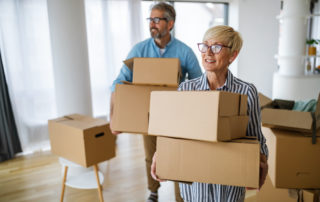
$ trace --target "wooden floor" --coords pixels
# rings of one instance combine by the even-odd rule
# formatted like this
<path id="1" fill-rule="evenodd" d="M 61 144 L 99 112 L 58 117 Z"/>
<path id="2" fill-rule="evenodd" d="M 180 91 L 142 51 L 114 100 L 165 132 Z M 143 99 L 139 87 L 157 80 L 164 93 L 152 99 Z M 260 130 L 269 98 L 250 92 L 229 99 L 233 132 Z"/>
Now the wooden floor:
<path id="1" fill-rule="evenodd" d="M 0 202 L 9 202 L 13 201 L 22 202 L 28 201 L 55 202 L 60 200 L 62 176 L 62 169 L 57 156 L 53 155 L 49 152 L 44 152 L 26 156 L 21 156 L 11 160 L 0 163 Z M 104 202 L 118 202 L 135 201 L 140 202 L 145 201 L 149 193 L 147 189 L 147 179 L 145 175 L 145 169 L 143 143 L 142 137 L 138 135 L 120 134 L 117 139 L 117 153 L 116 157 L 109 161 L 99 164 L 100 171 L 104 174 L 103 190 Z M 97 189 L 77 189 L 66 186 L 64 201 L 67 202 L 92 202 L 99 201 L 99 198 Z M 164 202 L 169 202 L 174 201 L 174 188 L 172 182 L 163 182 L 159 191 L 159 201 Z"/>
<path id="2" fill-rule="evenodd" d="M 59 158 L 49 152 L 42 152 L 27 156 L 21 156 L 11 160 L 0 163 L 0 202 L 24 202 L 28 201 L 37 202 L 56 202 L 60 200 L 62 177 L 62 167 L 59 162 Z M 100 171 L 104 174 L 103 191 L 104 202 L 141 202 L 145 201 L 149 193 L 147 189 L 147 181 L 145 173 L 145 168 L 143 144 L 142 136 L 138 135 L 120 134 L 117 139 L 117 152 L 116 157 L 109 161 L 99 164 Z M 98 202 L 99 198 L 97 189 L 77 189 L 66 186 L 64 202 Z M 159 191 L 159 202 L 174 202 L 174 187 L 172 182 L 163 182 Z"/>

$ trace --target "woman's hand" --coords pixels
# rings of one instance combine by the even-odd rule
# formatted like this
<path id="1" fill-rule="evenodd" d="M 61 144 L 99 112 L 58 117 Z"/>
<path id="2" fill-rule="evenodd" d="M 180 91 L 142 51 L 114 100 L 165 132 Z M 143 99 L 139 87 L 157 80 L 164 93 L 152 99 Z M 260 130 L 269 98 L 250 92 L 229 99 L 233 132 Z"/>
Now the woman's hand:
<path id="1" fill-rule="evenodd" d="M 156 174 L 156 152 L 155 152 L 152 160 L 151 171 L 151 176 L 152 176 L 154 180 L 161 182 L 167 181 L 165 180 L 159 179 L 157 175 Z"/>
<path id="2" fill-rule="evenodd" d="M 265 182 L 266 177 L 268 173 L 268 167 L 267 158 L 264 154 L 260 154 L 260 175 L 259 184 L 259 188 L 260 190 L 262 186 Z"/>
<path id="3" fill-rule="evenodd" d="M 266 156 L 264 154 L 260 154 L 260 164 L 259 185 L 259 190 L 260 190 L 262 186 L 265 182 L 266 177 L 268 172 L 268 165 Z M 248 187 L 245 189 L 249 190 L 253 190 L 257 188 L 254 188 Z"/>

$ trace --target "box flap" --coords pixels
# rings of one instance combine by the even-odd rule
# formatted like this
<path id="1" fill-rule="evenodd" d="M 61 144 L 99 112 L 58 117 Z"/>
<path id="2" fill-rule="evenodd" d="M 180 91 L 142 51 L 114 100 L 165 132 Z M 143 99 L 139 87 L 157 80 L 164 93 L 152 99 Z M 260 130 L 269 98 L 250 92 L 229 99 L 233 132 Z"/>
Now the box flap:
<path id="1" fill-rule="evenodd" d="M 104 120 L 100 119 L 92 118 L 93 117 L 77 114 L 71 114 L 60 118 L 52 120 L 48 120 L 51 121 L 65 125 L 70 127 L 75 128 L 82 130 L 107 124 L 108 122 Z"/>
<path id="2" fill-rule="evenodd" d="M 263 107 L 268 104 L 272 102 L 272 99 L 271 99 L 267 97 L 261 93 L 257 94 L 259 95 L 260 107 Z"/>
<path id="3" fill-rule="evenodd" d="M 131 58 L 123 61 L 126 66 L 132 71 L 133 71 L 133 68 L 134 58 Z"/>
<path id="4" fill-rule="evenodd" d="M 133 79 L 132 83 L 137 84 L 147 84 L 158 85 L 177 86 L 179 85 L 180 79 L 179 73 L 180 71 L 180 62 L 178 58 L 134 58 L 133 67 Z"/>
<path id="5" fill-rule="evenodd" d="M 218 141 L 226 141 L 234 139 L 241 138 L 246 136 L 246 132 L 248 125 L 248 116 L 244 116 L 233 116 L 223 117 L 219 117 L 218 122 Z"/>
<path id="6" fill-rule="evenodd" d="M 217 103 L 219 105 L 219 116 L 232 116 L 239 115 L 241 102 L 241 94 L 237 93 L 233 93 L 224 91 L 208 91 L 211 92 L 219 94 L 214 96 L 219 96 L 219 103 Z M 245 108 L 247 107 L 245 106 L 241 106 Z M 212 104 L 216 104 L 216 103 L 212 103 Z"/>
<path id="7" fill-rule="evenodd" d="M 126 81 L 120 81 L 124 84 L 131 85 L 133 85 L 132 82 Z"/>
<path id="8" fill-rule="evenodd" d="M 248 103 L 247 99 L 247 95 L 241 95 L 240 98 L 239 114 L 240 115 L 247 115 L 247 104 L 248 106 L 247 101 Z"/>
<path id="9" fill-rule="evenodd" d="M 310 112 L 304 112 L 289 110 L 282 109 L 278 109 L 264 108 L 261 112 L 261 119 L 263 126 L 281 128 L 293 130 L 298 130 L 307 132 L 311 132 L 312 130 L 312 118 Z"/>
<path id="10" fill-rule="evenodd" d="M 241 143 L 257 144 L 259 144 L 259 142 L 256 137 L 248 137 L 248 136 L 244 138 L 240 138 L 238 139 L 232 140 L 232 142 Z"/>

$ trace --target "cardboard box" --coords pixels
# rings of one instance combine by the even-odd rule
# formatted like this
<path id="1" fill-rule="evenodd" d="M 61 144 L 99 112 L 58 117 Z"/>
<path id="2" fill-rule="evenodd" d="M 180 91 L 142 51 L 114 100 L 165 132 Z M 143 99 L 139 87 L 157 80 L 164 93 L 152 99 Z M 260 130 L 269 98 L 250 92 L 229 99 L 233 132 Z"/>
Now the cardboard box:
<path id="1" fill-rule="evenodd" d="M 133 71 L 133 79 L 132 83 L 135 84 L 162 85 L 169 86 L 178 87 L 180 80 L 180 62 L 178 58 L 132 58 L 123 62 Z"/>
<path id="2" fill-rule="evenodd" d="M 312 124 L 313 120 L 310 112 L 292 111 L 294 110 L 278 109 L 266 108 L 265 106 L 272 102 L 272 100 L 260 93 L 259 96 L 262 109 L 261 112 L 261 117 L 263 126 L 275 128 L 279 128 L 299 131 L 306 132 L 312 132 Z M 319 96 L 316 111 L 315 113 L 316 117 L 316 124 L 318 130 L 320 127 L 320 94 Z"/>
<path id="3" fill-rule="evenodd" d="M 175 87 L 153 86 L 142 85 L 122 84 L 116 84 L 112 124 L 112 130 L 131 133 L 146 134 L 148 133 L 149 114 L 150 98 L 150 93 L 153 91 L 161 91 L 165 90 L 168 91 L 170 90 L 175 91 L 178 89 Z"/>
<path id="4" fill-rule="evenodd" d="M 50 136 L 51 150 L 52 153 L 76 163 L 77 163 L 85 167 L 88 167 L 103 161 L 111 159 L 115 156 L 115 137 L 111 133 L 108 122 L 101 119 L 95 119 L 91 117 L 77 114 L 70 115 L 48 121 L 49 135 Z"/>
<path id="5" fill-rule="evenodd" d="M 303 190 L 303 202 L 320 202 L 320 190 Z"/>
<path id="6" fill-rule="evenodd" d="M 266 127 L 262 127 L 262 131 L 267 140 L 267 144 L 269 151 L 269 157 L 268 161 L 269 167 L 269 175 L 273 184 L 277 188 L 320 188 L 320 145 L 319 136 L 316 144 L 312 144 L 311 137 L 303 136 L 303 133 L 276 129 L 271 129 Z"/>
<path id="7" fill-rule="evenodd" d="M 257 191 L 256 195 L 256 202 L 297 202 L 297 198 L 291 197 L 288 189 L 284 189 L 276 188 L 273 186 L 271 180 L 269 176 L 267 176 L 265 183 L 260 190 L 261 191 Z"/>
<path id="8" fill-rule="evenodd" d="M 156 172 L 160 179 L 190 182 L 198 182 L 228 185 L 250 187 L 258 188 L 259 184 L 259 171 L 260 149 L 260 143 L 256 140 L 247 140 L 241 139 L 230 142 L 216 142 L 214 143 L 201 141 L 181 139 L 162 137 L 157 137 L 157 157 Z"/>
<path id="9" fill-rule="evenodd" d="M 181 91 L 179 92 L 152 92 L 151 95 L 149 128 L 148 133 L 152 135 L 174 137 L 199 140 L 214 142 L 234 139 L 246 136 L 246 131 L 248 123 L 247 108 L 247 96 L 234 93 L 219 91 Z"/>

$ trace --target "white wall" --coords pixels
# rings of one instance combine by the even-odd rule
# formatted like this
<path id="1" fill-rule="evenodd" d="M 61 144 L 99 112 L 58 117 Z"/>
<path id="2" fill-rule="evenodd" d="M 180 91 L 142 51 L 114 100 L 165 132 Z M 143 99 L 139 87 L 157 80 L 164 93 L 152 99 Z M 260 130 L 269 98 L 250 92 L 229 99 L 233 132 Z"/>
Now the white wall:
<path id="1" fill-rule="evenodd" d="M 231 0 L 229 4 L 230 6 L 229 25 L 233 27 L 241 33 L 244 43 L 238 59 L 237 77 L 254 84 L 257 88 L 259 92 L 261 92 L 269 97 L 272 97 L 272 93 L 273 73 L 277 71 L 277 62 L 274 56 L 278 53 L 279 21 L 275 18 L 280 12 L 280 0 Z"/>

